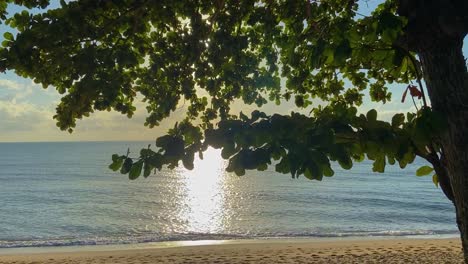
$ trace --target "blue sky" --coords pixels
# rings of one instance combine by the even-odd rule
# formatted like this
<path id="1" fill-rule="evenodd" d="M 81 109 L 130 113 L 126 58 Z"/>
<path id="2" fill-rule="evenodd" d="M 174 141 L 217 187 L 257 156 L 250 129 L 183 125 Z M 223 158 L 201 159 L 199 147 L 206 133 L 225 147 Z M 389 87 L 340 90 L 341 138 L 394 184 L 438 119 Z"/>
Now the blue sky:
<path id="1" fill-rule="evenodd" d="M 146 113 L 142 102 L 137 102 L 137 111 L 132 120 L 115 112 L 99 112 L 86 119 L 78 121 L 76 130 L 71 134 L 60 130 L 55 126 L 55 122 L 52 118 L 55 112 L 55 107 L 60 99 L 60 95 L 51 87 L 44 89 L 30 80 L 19 77 L 12 72 L 0 74 L 0 142 L 43 141 L 90 141 L 113 140 L 153 140 L 162 133 L 179 117 L 183 115 L 183 109 L 177 111 L 172 118 L 166 121 L 158 128 L 150 129 L 143 125 Z M 363 112 L 373 108 L 377 109 L 381 118 L 388 119 L 396 112 L 415 111 L 410 99 L 404 104 L 400 103 L 401 96 L 406 85 L 393 85 L 389 87 L 393 94 L 393 100 L 385 105 L 373 103 L 367 99 L 361 108 Z M 288 113 L 293 110 L 297 111 L 292 103 L 287 103 L 279 107 L 273 104 L 268 105 L 262 109 L 268 112 Z M 360 12 L 367 13 L 372 10 L 379 1 L 367 1 L 368 5 L 364 4 Z M 244 106 L 236 104 L 234 110 L 247 112 L 256 109 L 252 106 Z M 465 39 L 464 52 L 466 58 L 468 53 L 467 39 Z M 0 37 L 7 30 L 4 26 L 0 26 Z M 10 8 L 10 13 L 14 13 L 19 8 Z M 58 3 L 54 2 L 52 7 L 56 7 Z"/>

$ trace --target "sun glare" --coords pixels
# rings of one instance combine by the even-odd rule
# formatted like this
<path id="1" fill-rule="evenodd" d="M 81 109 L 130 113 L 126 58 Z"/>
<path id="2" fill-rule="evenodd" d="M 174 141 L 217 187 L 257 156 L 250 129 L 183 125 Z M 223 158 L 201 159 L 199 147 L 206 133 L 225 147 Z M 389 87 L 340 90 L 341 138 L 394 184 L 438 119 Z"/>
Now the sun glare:
<path id="1" fill-rule="evenodd" d="M 194 164 L 195 166 L 193 170 L 184 172 L 186 184 L 186 199 L 188 211 L 185 215 L 188 226 L 190 232 L 197 232 L 212 233 L 222 228 L 224 209 L 223 211 L 224 195 L 223 188 L 225 177 L 224 173 L 226 162 L 222 158 L 219 150 L 208 148 L 203 154 L 203 161 L 197 157 Z"/>

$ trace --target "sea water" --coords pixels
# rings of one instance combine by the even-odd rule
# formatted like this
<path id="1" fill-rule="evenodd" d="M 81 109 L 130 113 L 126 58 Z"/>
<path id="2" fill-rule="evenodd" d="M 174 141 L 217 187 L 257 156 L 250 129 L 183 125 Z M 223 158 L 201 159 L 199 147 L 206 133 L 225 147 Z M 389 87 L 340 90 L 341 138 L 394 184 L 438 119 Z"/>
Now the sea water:
<path id="1" fill-rule="evenodd" d="M 349 236 L 366 237 L 383 236 L 456 235 L 458 231 L 455 222 L 454 208 L 439 188 L 435 187 L 430 177 L 415 177 L 415 170 L 426 163 L 421 159 L 403 170 L 396 166 L 388 166 L 385 173 L 373 173 L 370 161 L 355 164 L 352 170 L 344 170 L 335 165 L 335 176 L 320 181 L 311 181 L 304 178 L 293 179 L 288 175 L 278 174 L 272 169 L 263 172 L 249 171 L 242 178 L 224 171 L 227 162 L 220 157 L 219 150 L 209 149 L 202 160 L 196 159 L 194 170 L 188 171 L 182 167 L 171 170 L 163 170 L 149 177 L 131 181 L 125 176 L 107 169 L 113 153 L 125 154 L 129 147 L 131 156 L 137 156 L 139 149 L 146 147 L 149 142 L 62 142 L 58 143 L 0 143 L 0 248 L 40 246 L 93 245 L 122 244 L 164 241 L 291 237 L 345 237 Z"/>

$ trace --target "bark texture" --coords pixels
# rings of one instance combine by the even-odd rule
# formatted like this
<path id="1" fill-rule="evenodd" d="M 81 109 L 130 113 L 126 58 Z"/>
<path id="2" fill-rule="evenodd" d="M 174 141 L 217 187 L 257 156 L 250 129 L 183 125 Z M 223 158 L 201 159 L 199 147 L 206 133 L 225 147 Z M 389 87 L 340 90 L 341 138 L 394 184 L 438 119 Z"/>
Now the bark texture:
<path id="1" fill-rule="evenodd" d="M 445 186 L 444 193 L 452 191 L 452 201 L 455 206 L 458 225 L 461 235 L 465 261 L 468 264 L 468 76 L 466 62 L 462 52 L 463 40 L 468 31 L 468 1 L 464 0 L 399 0 L 398 13 L 408 18 L 408 23 L 405 34 L 401 40 L 405 48 L 418 54 L 421 64 L 425 81 L 433 109 L 440 112 L 446 116 L 448 123 L 447 129 L 441 139 L 444 155 L 444 167 L 447 173 L 449 186 Z"/>
<path id="2" fill-rule="evenodd" d="M 460 230 L 463 248 L 464 248 L 465 260 L 468 264 L 468 84 L 467 71 L 462 51 L 463 39 L 453 40 L 453 39 L 446 42 L 418 52 L 424 72 L 424 77 L 432 104 L 433 108 L 446 116 L 449 124 L 447 131 L 443 136 L 442 141 L 446 162 L 446 166 L 453 194 L 453 201 L 456 209 L 457 221 Z"/>

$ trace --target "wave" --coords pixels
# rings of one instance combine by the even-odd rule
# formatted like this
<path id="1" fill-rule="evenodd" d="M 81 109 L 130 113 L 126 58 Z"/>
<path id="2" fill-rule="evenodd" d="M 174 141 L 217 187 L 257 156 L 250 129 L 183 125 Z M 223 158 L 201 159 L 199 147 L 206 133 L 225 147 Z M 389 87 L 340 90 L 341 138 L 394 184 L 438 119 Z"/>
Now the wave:
<path id="1" fill-rule="evenodd" d="M 359 238 L 374 237 L 401 237 L 430 236 L 457 235 L 458 231 L 448 230 L 409 230 L 405 231 L 397 230 L 384 230 L 382 231 L 355 231 L 331 233 L 298 233 L 290 232 L 286 233 L 264 234 L 224 234 L 202 233 L 191 233 L 164 235 L 148 235 L 129 237 L 116 236 L 114 237 L 94 237 L 72 238 L 61 238 L 41 239 L 37 238 L 24 240 L 7 239 L 3 240 L 0 239 L 0 248 L 44 247 L 79 246 L 108 245 L 120 245 L 146 243 L 159 242 L 189 241 L 210 240 L 231 240 L 254 239 L 267 239 L 316 238 L 338 238 L 355 237 Z"/>

